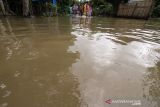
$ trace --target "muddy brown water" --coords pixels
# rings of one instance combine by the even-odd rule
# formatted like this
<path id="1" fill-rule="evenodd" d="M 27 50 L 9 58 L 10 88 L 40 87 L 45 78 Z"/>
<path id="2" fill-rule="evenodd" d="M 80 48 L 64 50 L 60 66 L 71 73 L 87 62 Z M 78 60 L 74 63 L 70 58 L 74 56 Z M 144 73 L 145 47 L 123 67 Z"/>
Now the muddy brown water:
<path id="1" fill-rule="evenodd" d="M 9 17 L 0 19 L 0 107 L 160 107 L 160 30 L 158 29 L 146 26 L 146 21 L 143 20 L 104 18 L 97 17 L 93 18 L 80 18 L 64 17 L 42 18 L 21 18 Z"/>

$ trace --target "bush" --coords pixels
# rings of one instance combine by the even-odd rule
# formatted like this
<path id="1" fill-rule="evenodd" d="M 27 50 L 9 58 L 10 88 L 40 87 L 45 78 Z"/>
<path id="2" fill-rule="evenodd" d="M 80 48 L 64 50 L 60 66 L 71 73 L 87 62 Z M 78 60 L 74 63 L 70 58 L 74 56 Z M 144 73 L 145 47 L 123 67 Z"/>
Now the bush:
<path id="1" fill-rule="evenodd" d="M 160 17 L 160 5 L 158 5 L 158 6 L 154 8 L 152 15 L 152 17 Z"/>
<path id="2" fill-rule="evenodd" d="M 56 5 L 52 5 L 51 9 L 52 8 L 53 15 L 56 16 L 57 14 L 57 6 Z"/>
<path id="3" fill-rule="evenodd" d="M 152 13 L 152 17 L 160 17 L 160 0 L 155 0 L 155 6 Z"/>
<path id="4" fill-rule="evenodd" d="M 64 7 L 58 6 L 57 11 L 59 15 L 63 15 L 71 13 L 70 12 L 69 6 L 62 6 Z"/>
<path id="5" fill-rule="evenodd" d="M 45 16 L 56 16 L 57 14 L 57 6 L 52 4 L 51 1 L 50 3 L 46 3 L 45 6 L 45 12 L 42 14 Z"/>
<path id="6" fill-rule="evenodd" d="M 102 4 L 98 6 L 96 6 L 94 7 L 93 5 L 93 15 L 104 15 L 108 16 L 112 15 L 113 11 L 113 6 L 109 3 L 104 3 L 106 4 Z"/>
<path id="7" fill-rule="evenodd" d="M 73 0 L 58 0 L 57 3 L 57 11 L 59 15 L 63 15 L 71 13 L 70 12 L 70 8 L 69 8 L 72 3 L 73 5 Z"/>

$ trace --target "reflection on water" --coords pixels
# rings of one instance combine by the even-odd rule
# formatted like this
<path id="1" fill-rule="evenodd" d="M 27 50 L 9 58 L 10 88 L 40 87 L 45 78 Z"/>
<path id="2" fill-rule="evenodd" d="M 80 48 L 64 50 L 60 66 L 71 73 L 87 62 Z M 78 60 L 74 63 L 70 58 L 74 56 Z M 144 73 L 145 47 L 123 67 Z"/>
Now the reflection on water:
<path id="1" fill-rule="evenodd" d="M 132 105 L 126 104 L 114 104 L 108 105 L 105 100 L 110 99 L 115 100 L 119 99 L 123 100 L 140 100 L 142 105 L 140 107 L 160 107 L 160 71 L 159 67 L 160 57 L 160 30 L 145 27 L 146 22 L 142 20 L 133 20 L 105 18 L 75 18 L 67 17 L 45 18 L 36 18 L 28 19 L 16 18 L 10 17 L 12 18 L 1 19 L 0 22 L 0 95 L 0 107 L 77 107 L 129 107 Z"/>
<path id="2" fill-rule="evenodd" d="M 104 101 L 107 99 L 117 100 L 115 99 L 137 100 L 141 100 L 141 107 L 158 107 L 160 101 L 159 99 L 160 95 L 154 94 L 159 92 L 160 88 L 154 88 L 154 91 L 148 84 L 145 88 L 143 84 L 146 84 L 152 80 L 146 80 L 152 73 L 152 71 L 148 68 L 155 67 L 157 62 L 158 62 L 160 57 L 160 53 L 155 50 L 160 50 L 159 40 L 160 40 L 159 36 L 160 32 L 152 29 L 148 29 L 144 27 L 145 22 L 141 21 L 133 20 L 129 20 L 117 19 L 119 20 L 111 19 L 101 19 L 92 19 L 91 23 L 80 26 L 79 23 L 73 23 L 72 26 L 73 31 L 70 33 L 77 38 L 76 39 L 73 45 L 69 47 L 69 51 L 80 54 L 80 58 L 77 59 L 76 63 L 72 63 L 72 70 L 73 74 L 77 77 L 80 84 L 79 87 L 82 99 L 89 107 L 104 107 L 108 106 Z M 132 105 L 122 104 L 112 104 L 111 107 L 129 107 Z M 160 76 L 158 74 L 154 74 L 151 79 L 157 78 L 156 84 L 158 85 Z M 148 99 L 143 96 L 150 94 L 146 97 L 156 98 L 154 99 Z M 147 72 L 151 71 L 150 75 Z M 84 19 L 78 19 L 81 20 L 86 20 Z M 160 72 L 158 69 L 157 72 Z"/>
<path id="3" fill-rule="evenodd" d="M 58 18 L 54 19 L 50 19 L 46 18 L 47 19 L 2 19 L 0 24 L 1 28 L 0 39 L 0 60 L 1 58 L 0 67 L 0 107 L 52 107 L 54 106 L 59 107 L 73 107 L 80 106 L 79 93 L 77 90 L 78 83 L 73 75 L 69 70 L 69 67 L 75 62 L 75 58 L 77 58 L 78 54 L 67 53 L 67 47 L 73 44 L 73 37 L 70 36 L 71 29 L 69 19 L 62 21 L 58 21 Z M 12 30 L 8 28 L 12 28 Z"/>

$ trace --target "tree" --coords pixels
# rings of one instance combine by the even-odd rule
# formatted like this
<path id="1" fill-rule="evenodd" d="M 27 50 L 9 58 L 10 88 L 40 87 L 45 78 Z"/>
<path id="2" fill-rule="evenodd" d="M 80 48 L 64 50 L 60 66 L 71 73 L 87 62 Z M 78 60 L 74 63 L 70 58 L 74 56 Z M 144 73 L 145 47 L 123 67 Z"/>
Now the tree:
<path id="1" fill-rule="evenodd" d="M 62 14 L 66 14 L 69 13 L 69 7 L 71 3 L 72 5 L 72 0 L 57 0 L 58 12 L 58 13 Z"/>
<path id="2" fill-rule="evenodd" d="M 160 0 L 155 0 L 155 6 L 152 13 L 152 17 L 160 17 Z"/>
<path id="3" fill-rule="evenodd" d="M 126 3 L 130 0 L 105 0 L 108 2 L 112 4 L 113 5 L 113 9 L 115 16 L 117 12 L 119 7 L 120 3 Z"/>
<path id="4" fill-rule="evenodd" d="M 118 9 L 118 8 L 121 2 L 122 3 L 126 3 L 130 0 L 92 0 L 94 6 L 99 6 L 104 4 L 111 3 L 113 7 L 113 14 L 115 14 L 116 16 Z"/>
<path id="5" fill-rule="evenodd" d="M 23 8 L 23 16 L 29 16 L 30 12 L 30 0 L 22 0 Z"/>
<path id="6" fill-rule="evenodd" d="M 0 0 L 0 7 L 3 13 L 4 16 L 6 14 L 4 4 L 2 0 Z"/>

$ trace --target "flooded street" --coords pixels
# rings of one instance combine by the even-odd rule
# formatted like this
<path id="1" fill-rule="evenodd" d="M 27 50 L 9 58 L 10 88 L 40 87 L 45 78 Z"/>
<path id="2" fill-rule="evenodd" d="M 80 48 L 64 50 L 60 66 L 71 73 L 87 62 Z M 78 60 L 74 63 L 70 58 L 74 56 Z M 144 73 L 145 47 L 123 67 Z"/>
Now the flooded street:
<path id="1" fill-rule="evenodd" d="M 160 29 L 158 29 L 146 26 L 146 20 L 120 19 L 98 17 L 85 19 L 85 18 L 60 17 L 42 18 L 21 18 L 9 17 L 9 18 L 0 18 L 0 107 L 160 107 Z M 121 102 L 120 100 L 129 100 L 125 102 Z"/>

